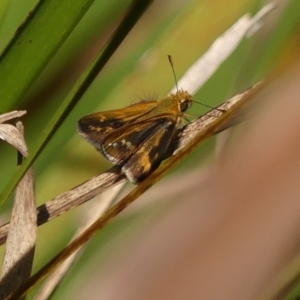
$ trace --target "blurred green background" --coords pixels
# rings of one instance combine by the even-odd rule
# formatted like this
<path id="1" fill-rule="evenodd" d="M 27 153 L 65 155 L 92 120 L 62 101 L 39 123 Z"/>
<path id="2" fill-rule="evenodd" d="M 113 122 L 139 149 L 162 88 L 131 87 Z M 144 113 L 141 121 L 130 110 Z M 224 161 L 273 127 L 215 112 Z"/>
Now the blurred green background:
<path id="1" fill-rule="evenodd" d="M 256 0 L 172 1 L 168 0 L 154 2 L 133 29 L 69 115 L 34 164 L 36 179 L 36 191 L 38 206 L 45 202 L 109 168 L 110 164 L 76 133 L 76 122 L 83 116 L 93 112 L 123 107 L 148 96 L 156 95 L 160 98 L 164 97 L 174 85 L 174 79 L 167 58 L 168 53 L 172 55 L 178 79 L 208 48 L 215 39 L 246 13 L 255 13 L 267 2 Z M 76 81 L 99 52 L 107 41 L 131 2 L 130 1 L 96 0 L 77 25 L 70 29 L 70 34 L 64 43 L 48 57 L 43 66 L 39 68 L 38 75 L 28 83 L 25 90 L 9 104 L 4 96 L 0 100 L 1 113 L 6 106 L 13 110 L 27 109 L 27 115 L 23 118 L 26 140 L 30 151 L 36 144 L 43 130 Z M 195 100 L 214 107 L 234 95 L 250 87 L 270 74 L 280 71 L 296 54 L 296 46 L 299 41 L 299 30 L 300 10 L 299 1 L 278 1 L 278 6 L 269 16 L 265 26 L 256 34 L 243 42 L 195 96 Z M 118 246 L 118 242 L 127 238 L 131 230 L 161 210 L 156 204 L 152 208 L 148 208 L 119 219 L 110 225 L 94 239 L 75 269 L 55 294 L 54 299 L 64 299 L 74 283 L 74 276 L 85 276 L 94 257 L 97 262 L 108 259 L 110 249 Z M 65 245 L 75 230 L 80 213 L 80 207 L 39 228 L 35 265 L 37 270 Z M 3 51 L 14 35 L 16 30 L 36 4 L 34 0 L 2 0 L 0 6 L 0 51 Z M 16 150 L 2 141 L 0 145 L 1 157 L 0 190 L 3 190 L 16 170 Z M 177 173 L 202 163 L 204 158 L 213 148 L 213 138 L 206 143 L 178 168 Z M 8 222 L 12 198 L 1 210 L 1 219 Z M 195 115 L 202 115 L 207 110 L 197 104 L 188 113 Z M 12 75 L 16 87 L 22 79 L 22 74 L 27 70 L 19 69 L 19 76 L 5 73 L 8 78 Z M 64 22 L 64 18 L 52 20 L 51 26 L 55 28 Z M 37 61 L 34 56 L 25 63 L 34 66 Z M 43 28 L 39 28 L 38 35 L 43 35 Z M 44 37 L 46 41 L 51 39 L 51 35 Z M 70 16 L 74 10 L 69 10 Z"/>

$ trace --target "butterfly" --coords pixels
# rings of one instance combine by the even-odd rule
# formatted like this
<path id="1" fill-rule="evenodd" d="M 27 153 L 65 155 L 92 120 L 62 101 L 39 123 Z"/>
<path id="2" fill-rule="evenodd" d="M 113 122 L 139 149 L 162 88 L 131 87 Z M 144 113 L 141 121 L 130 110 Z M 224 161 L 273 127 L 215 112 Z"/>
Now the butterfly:
<path id="1" fill-rule="evenodd" d="M 192 105 L 193 101 L 192 95 L 183 90 L 178 90 L 176 93 L 168 95 L 166 98 L 159 100 L 144 101 L 136 103 L 124 108 L 95 113 L 86 116 L 80 119 L 77 124 L 77 128 L 80 135 L 102 153 L 105 158 L 112 163 L 119 166 L 130 182 L 137 184 L 143 180 L 156 169 L 165 158 L 172 141 L 176 138 L 178 131 L 182 126 L 184 113 Z"/>

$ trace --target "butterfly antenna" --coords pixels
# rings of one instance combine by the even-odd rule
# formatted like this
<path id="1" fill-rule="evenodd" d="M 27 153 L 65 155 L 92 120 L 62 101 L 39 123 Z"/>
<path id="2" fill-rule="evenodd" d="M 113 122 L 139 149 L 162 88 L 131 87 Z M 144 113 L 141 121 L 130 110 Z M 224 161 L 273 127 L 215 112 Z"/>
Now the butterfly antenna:
<path id="1" fill-rule="evenodd" d="M 171 66 L 175 82 L 177 91 L 178 93 L 178 83 L 176 75 L 174 66 L 172 56 L 170 55 L 168 55 L 168 59 Z M 221 112 L 225 112 L 226 111 L 218 108 L 215 108 L 211 106 L 195 101 L 193 101 L 193 102 L 201 105 L 205 107 L 209 108 L 213 110 L 217 110 Z"/>
<path id="2" fill-rule="evenodd" d="M 217 109 L 213 107 L 203 103 L 195 101 L 192 101 L 195 103 L 203 106 L 211 109 Z"/>
<path id="3" fill-rule="evenodd" d="M 173 63 L 173 60 L 171 55 L 168 55 L 168 59 L 171 66 L 174 78 L 177 91 L 178 93 L 178 84 L 176 75 Z"/>
<path id="4" fill-rule="evenodd" d="M 203 103 L 195 101 L 193 101 L 194 103 L 199 104 L 205 107 L 209 108 L 213 110 L 217 110 L 221 112 L 225 112 L 227 110 L 220 109 L 216 107 L 213 107 Z"/>

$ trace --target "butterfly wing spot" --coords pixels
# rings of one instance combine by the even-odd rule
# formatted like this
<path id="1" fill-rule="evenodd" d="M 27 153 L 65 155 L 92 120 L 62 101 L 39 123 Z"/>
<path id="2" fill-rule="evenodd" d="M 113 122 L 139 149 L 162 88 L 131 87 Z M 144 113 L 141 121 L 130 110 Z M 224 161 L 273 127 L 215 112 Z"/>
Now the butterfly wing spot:
<path id="1" fill-rule="evenodd" d="M 114 129 L 116 129 L 122 126 L 123 124 L 124 126 L 124 123 L 118 120 L 114 120 L 116 121 L 110 121 L 108 124 L 108 126 Z"/>
<path id="2" fill-rule="evenodd" d="M 166 128 L 170 128 L 173 124 L 174 123 L 170 121 L 166 121 L 168 122 L 164 122 L 166 123 L 161 127 Z"/>
<path id="3" fill-rule="evenodd" d="M 103 130 L 101 128 L 96 126 L 91 125 L 87 128 L 92 132 L 99 132 Z"/>
<path id="4" fill-rule="evenodd" d="M 130 148 L 133 147 L 132 143 L 128 141 L 126 143 L 125 141 L 125 145 L 128 147 L 126 148 Z"/>
<path id="5" fill-rule="evenodd" d="M 131 148 L 133 146 L 131 142 L 129 141 L 124 140 L 126 139 L 122 139 L 120 143 L 121 143 L 122 147 L 123 146 L 125 145 L 127 148 Z"/>
<path id="6" fill-rule="evenodd" d="M 130 148 L 133 146 L 131 142 L 127 141 L 124 139 L 119 142 L 109 143 L 108 142 L 108 146 L 111 147 L 116 148 L 124 146 L 129 149 Z"/>
<path id="7" fill-rule="evenodd" d="M 108 146 L 111 147 L 116 148 L 118 145 L 118 143 L 109 143 Z"/>

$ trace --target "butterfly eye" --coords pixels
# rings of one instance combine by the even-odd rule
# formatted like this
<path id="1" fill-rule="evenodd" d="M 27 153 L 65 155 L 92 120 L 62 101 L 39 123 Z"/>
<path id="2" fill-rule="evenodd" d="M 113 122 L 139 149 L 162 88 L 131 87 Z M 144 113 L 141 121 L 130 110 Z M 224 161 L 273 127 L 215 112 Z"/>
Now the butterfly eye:
<path id="1" fill-rule="evenodd" d="M 190 107 L 191 103 L 190 101 L 186 100 L 180 103 L 180 111 L 183 112 L 184 112 Z"/>

